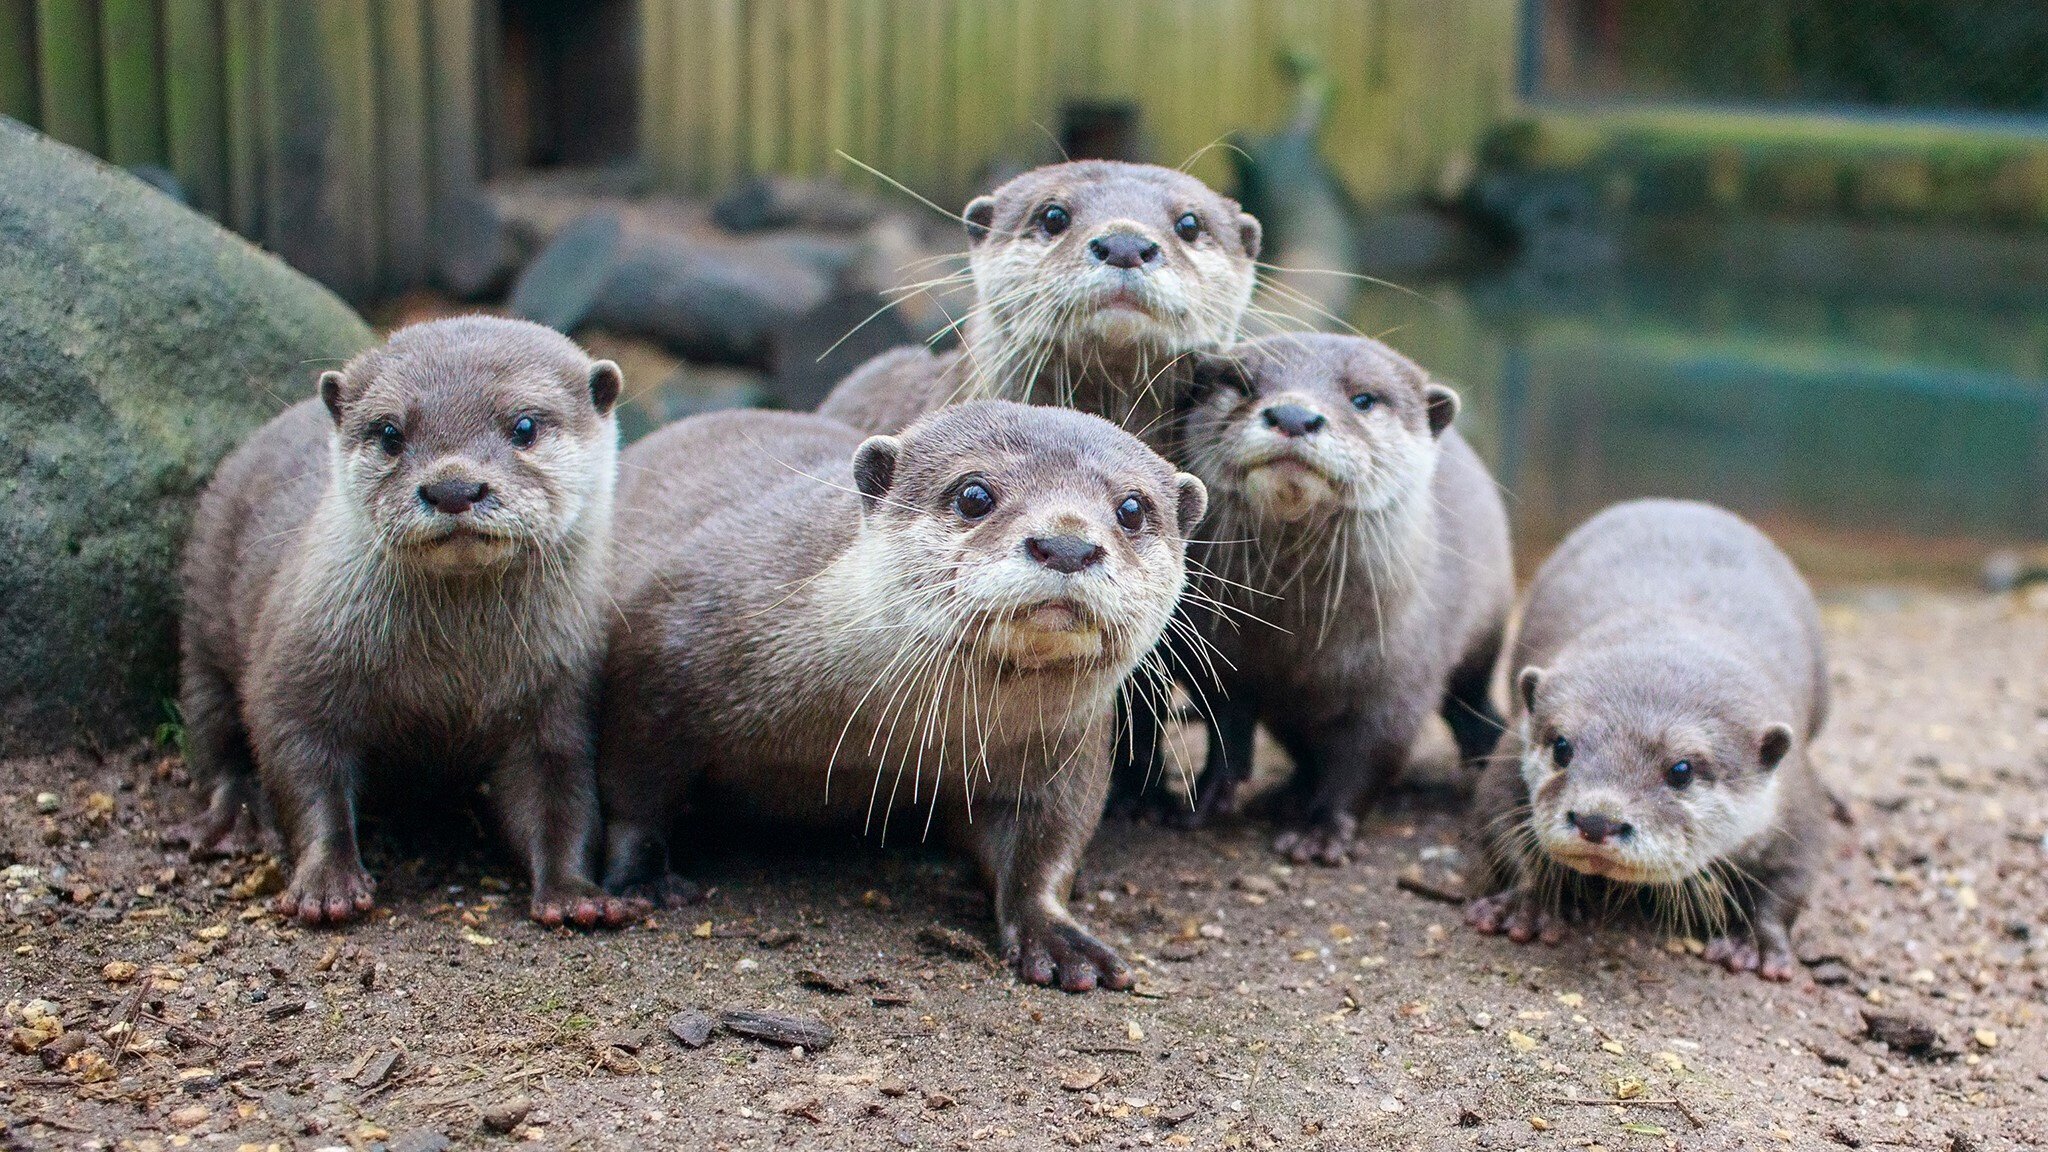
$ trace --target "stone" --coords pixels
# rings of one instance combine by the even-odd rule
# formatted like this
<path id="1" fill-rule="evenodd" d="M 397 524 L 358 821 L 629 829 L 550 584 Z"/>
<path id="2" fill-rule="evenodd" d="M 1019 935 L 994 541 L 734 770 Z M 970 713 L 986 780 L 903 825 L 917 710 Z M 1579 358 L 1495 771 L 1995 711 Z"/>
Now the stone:
<path id="1" fill-rule="evenodd" d="M 176 686 L 176 563 L 194 501 L 220 457 L 263 421 L 314 391 L 317 374 L 372 344 L 374 335 L 358 316 L 326 289 L 134 177 L 0 117 L 0 756 L 46 751 L 88 738 L 111 743 L 143 734 L 164 719 Z"/>

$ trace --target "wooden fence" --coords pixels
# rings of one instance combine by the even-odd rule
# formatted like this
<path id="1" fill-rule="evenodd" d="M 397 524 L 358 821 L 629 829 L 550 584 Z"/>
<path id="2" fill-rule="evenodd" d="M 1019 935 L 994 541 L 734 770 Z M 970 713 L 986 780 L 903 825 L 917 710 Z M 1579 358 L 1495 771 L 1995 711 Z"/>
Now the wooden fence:
<path id="1" fill-rule="evenodd" d="M 1063 109 L 1078 102 L 1126 102 L 1138 108 L 1149 159 L 1177 165 L 1235 130 L 1268 128 L 1285 115 L 1292 91 L 1278 64 L 1285 51 L 1306 51 L 1325 67 L 1336 87 L 1323 143 L 1352 192 L 1368 202 L 1427 187 L 1471 148 L 1511 99 L 1519 8 L 1518 0 L 701 0 L 692 4 L 650 1 L 642 5 L 641 121 L 644 156 L 660 179 L 693 192 L 717 189 L 739 174 L 768 171 L 859 173 L 834 155 L 839 149 L 950 205 L 976 192 L 976 178 L 992 160 L 1035 161 L 1053 157 Z M 1226 159 L 1213 148 L 1193 165 L 1198 176 L 1228 186 Z"/>
<path id="2" fill-rule="evenodd" d="M 436 205 L 473 187 L 481 174 L 478 71 L 485 28 L 479 0 L 0 0 L 0 112 L 26 121 L 58 139 L 124 165 L 159 165 L 175 174 L 194 206 L 267 246 L 353 300 L 421 282 L 426 274 Z"/>
<path id="3" fill-rule="evenodd" d="M 429 276 L 438 213 L 484 178 L 517 170 L 536 101 L 551 98 L 528 61 L 506 61 L 532 38 L 503 35 L 508 22 L 544 9 L 550 36 L 582 19 L 624 20 L 615 69 L 639 78 L 617 115 L 637 119 L 640 160 L 658 185 L 710 194 L 743 174 L 777 171 L 868 177 L 836 156 L 842 150 L 951 206 L 962 203 L 991 165 L 1053 159 L 1063 114 L 1079 101 L 1132 105 L 1149 158 L 1177 165 L 1235 130 L 1268 128 L 1285 114 L 1291 92 L 1277 62 L 1290 49 L 1316 56 L 1336 85 L 1324 145 L 1354 193 L 1368 201 L 1426 187 L 1469 150 L 1510 99 L 1519 0 L 639 0 L 638 6 L 529 0 L 0 0 L 0 111 L 122 165 L 161 165 L 176 175 L 196 205 L 357 301 L 423 282 Z M 1192 169 L 1220 186 L 1230 183 L 1222 152 L 1212 148 Z"/>

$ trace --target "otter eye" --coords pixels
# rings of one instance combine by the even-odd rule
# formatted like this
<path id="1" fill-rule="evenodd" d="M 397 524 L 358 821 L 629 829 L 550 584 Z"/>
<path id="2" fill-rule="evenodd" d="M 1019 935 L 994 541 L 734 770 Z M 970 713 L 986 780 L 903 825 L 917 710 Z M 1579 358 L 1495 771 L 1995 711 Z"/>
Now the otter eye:
<path id="1" fill-rule="evenodd" d="M 1128 532 L 1135 533 L 1141 530 L 1145 522 L 1143 501 L 1135 494 L 1129 494 L 1116 507 L 1116 517 L 1121 527 Z"/>
<path id="2" fill-rule="evenodd" d="M 1190 211 L 1179 217 L 1175 225 L 1176 234 L 1184 241 L 1191 243 L 1198 239 L 1202 232 L 1202 226 L 1199 217 Z"/>
<path id="3" fill-rule="evenodd" d="M 995 507 L 995 496 L 985 485 L 978 482 L 971 482 L 961 488 L 954 498 L 954 509 L 964 520 L 977 521 L 987 516 Z"/>
<path id="4" fill-rule="evenodd" d="M 402 431 L 394 424 L 387 421 L 378 426 L 374 433 L 385 455 L 394 457 L 400 454 L 405 446 Z"/>
<path id="5" fill-rule="evenodd" d="M 1687 761 L 1681 760 L 1671 765 L 1666 771 L 1665 775 L 1667 784 L 1674 789 L 1684 789 L 1692 782 L 1694 771 L 1692 765 Z"/>
<path id="6" fill-rule="evenodd" d="M 534 418 L 530 416 L 522 416 L 513 423 L 509 434 L 511 442 L 516 448 L 524 449 L 529 447 L 534 443 L 537 436 L 538 427 Z"/>
<path id="7" fill-rule="evenodd" d="M 1377 405 L 1378 399 L 1374 394 L 1367 392 L 1362 392 L 1351 397 L 1351 403 L 1354 408 L 1361 412 L 1369 411 Z"/>
<path id="8" fill-rule="evenodd" d="M 1040 224 L 1043 231 L 1048 237 L 1060 235 L 1069 227 L 1071 220 L 1069 212 L 1062 206 L 1055 204 L 1044 208 L 1040 215 Z"/>
<path id="9" fill-rule="evenodd" d="M 1574 750 L 1572 744 L 1565 738 L 1560 736 L 1553 739 L 1550 750 L 1555 764 L 1559 769 L 1567 768 L 1573 758 Z"/>

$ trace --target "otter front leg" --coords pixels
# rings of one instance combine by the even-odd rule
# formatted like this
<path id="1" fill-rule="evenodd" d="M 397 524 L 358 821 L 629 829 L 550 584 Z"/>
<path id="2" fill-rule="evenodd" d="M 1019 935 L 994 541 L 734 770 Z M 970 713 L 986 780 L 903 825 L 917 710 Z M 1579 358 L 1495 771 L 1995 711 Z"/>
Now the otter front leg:
<path id="1" fill-rule="evenodd" d="M 167 843 L 186 846 L 194 859 L 253 851 L 261 846 L 260 785 L 238 709 L 235 692 L 224 676 L 196 657 L 188 656 L 182 673 L 184 680 L 179 705 L 185 728 L 188 762 L 195 782 L 206 791 L 206 808 L 199 816 L 172 829 L 165 837 Z"/>
<path id="2" fill-rule="evenodd" d="M 1196 789 L 1192 809 L 1179 814 L 1179 823 L 1188 828 L 1198 827 L 1209 819 L 1234 814 L 1238 809 L 1242 786 L 1252 778 L 1259 707 L 1246 690 L 1236 690 L 1226 697 L 1212 699 L 1205 764 Z"/>
<path id="3" fill-rule="evenodd" d="M 975 812 L 970 823 L 963 816 L 954 823 L 992 889 L 1004 957 L 1024 982 L 1079 993 L 1102 987 L 1121 991 L 1132 986 L 1134 973 L 1113 949 L 1083 928 L 1066 908 L 1078 862 L 1098 822 L 1107 785 L 1107 764 L 1096 765 L 1068 764 L 1065 774 L 1021 797 L 993 797 Z"/>
<path id="4" fill-rule="evenodd" d="M 506 837 L 527 863 L 532 883 L 531 917 L 550 927 L 570 923 L 583 928 L 617 928 L 645 914 L 648 902 L 607 893 L 590 875 L 599 829 L 597 785 L 581 698 L 564 692 L 548 703 L 534 728 L 517 739 L 502 758 L 493 778 L 493 791 Z"/>
<path id="5" fill-rule="evenodd" d="M 1297 768 L 1283 805 L 1283 830 L 1275 837 L 1274 850 L 1297 864 L 1314 863 L 1337 867 L 1347 863 L 1358 825 L 1357 810 L 1380 794 L 1402 774 L 1420 722 L 1420 717 L 1393 718 L 1371 715 L 1349 718 L 1309 738 L 1288 740 Z"/>
<path id="6" fill-rule="evenodd" d="M 277 815 L 285 828 L 295 862 L 292 879 L 275 905 L 280 914 L 312 926 L 343 923 L 370 910 L 374 903 L 374 883 L 361 862 L 357 838 L 355 801 L 360 785 L 360 753 L 340 741 L 319 733 L 294 731 L 271 740 L 262 760 L 265 785 Z"/>
<path id="7" fill-rule="evenodd" d="M 1752 906 L 1747 908 L 1743 922 L 1731 926 L 1727 932 L 1708 941 L 1703 957 L 1733 972 L 1753 971 L 1765 981 L 1786 982 L 1800 969 L 1790 942 L 1790 927 L 1804 906 L 1806 881 L 1802 869 L 1780 874 L 1766 874 L 1760 878 Z"/>

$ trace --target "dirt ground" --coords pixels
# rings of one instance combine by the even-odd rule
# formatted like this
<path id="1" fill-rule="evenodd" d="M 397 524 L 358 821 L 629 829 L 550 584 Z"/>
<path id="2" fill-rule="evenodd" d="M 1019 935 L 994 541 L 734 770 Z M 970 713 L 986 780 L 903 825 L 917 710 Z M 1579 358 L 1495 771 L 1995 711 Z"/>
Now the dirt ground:
<path id="1" fill-rule="evenodd" d="M 1610 927 L 1547 949 L 1476 937 L 1441 894 L 1459 867 L 1455 814 L 1414 800 L 1370 822 L 1365 860 L 1340 870 L 1279 867 L 1255 822 L 1191 835 L 1113 823 L 1098 836 L 1076 897 L 1080 912 L 1142 966 L 1137 993 L 1075 996 L 1022 987 L 987 961 L 946 948 L 990 936 L 986 903 L 958 862 L 916 849 L 765 855 L 721 849 L 700 863 L 707 901 L 611 937 L 545 931 L 524 920 L 521 885 L 468 835 L 459 847 L 373 839 L 383 912 L 348 932 L 304 932 L 281 925 L 252 894 L 275 880 L 261 859 L 195 865 L 160 848 L 155 832 L 190 804 L 177 762 L 139 750 L 0 764 L 8 1053 L 0 1054 L 1 1144 L 35 1148 L 389 1148 L 417 1152 L 448 1146 L 946 1148 L 1999 1148 L 2048 1144 L 2048 599 L 1878 589 L 1827 597 L 1838 707 L 1817 758 L 1857 819 L 1837 834 L 1836 867 L 1795 934 L 1809 973 L 1787 987 L 1722 973 L 1646 928 Z M 718 1030 L 698 1049 L 670 1036 L 673 1017 L 761 1008 L 825 1021 L 837 1036 L 826 1048 L 797 1052 Z M 1903 1012 L 1936 1032 L 1920 1056 L 1866 1037 L 1864 1012 Z"/>

